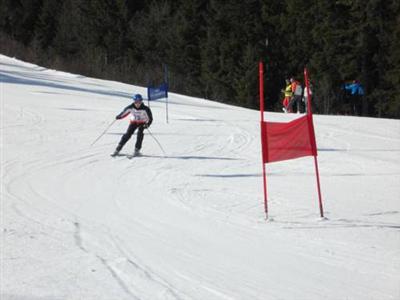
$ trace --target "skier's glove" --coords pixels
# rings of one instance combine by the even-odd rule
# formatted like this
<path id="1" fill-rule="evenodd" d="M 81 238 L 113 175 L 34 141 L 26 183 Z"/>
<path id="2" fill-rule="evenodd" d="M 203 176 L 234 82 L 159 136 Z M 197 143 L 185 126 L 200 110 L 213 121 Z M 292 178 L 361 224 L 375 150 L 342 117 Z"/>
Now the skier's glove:
<path id="1" fill-rule="evenodd" d="M 118 115 L 114 118 L 117 120 L 121 119 L 122 118 Z"/>

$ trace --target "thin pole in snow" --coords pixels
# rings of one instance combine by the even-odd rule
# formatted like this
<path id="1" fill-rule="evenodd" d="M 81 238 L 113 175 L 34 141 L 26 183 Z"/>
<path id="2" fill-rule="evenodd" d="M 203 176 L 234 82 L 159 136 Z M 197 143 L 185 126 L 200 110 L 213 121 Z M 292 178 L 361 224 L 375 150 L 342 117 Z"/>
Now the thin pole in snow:
<path id="1" fill-rule="evenodd" d="M 151 137 L 154 139 L 162 151 L 165 158 L 166 154 L 163 148 L 157 139 L 156 139 L 148 128 L 146 128 Z"/>
<path id="2" fill-rule="evenodd" d="M 169 123 L 168 114 L 168 96 L 167 94 L 166 101 L 166 123 Z"/>
<path id="3" fill-rule="evenodd" d="M 264 149 L 264 144 L 263 140 L 265 137 L 266 132 L 265 131 L 265 127 L 266 125 L 264 121 L 264 74 L 263 70 L 264 68 L 263 63 L 261 60 L 259 63 L 259 85 L 260 107 L 260 113 L 261 119 L 260 123 L 261 129 L 261 134 L 262 156 L 262 160 L 263 180 L 264 202 L 264 207 L 265 211 L 266 219 L 268 219 L 268 208 L 267 191 L 267 187 L 266 170 L 264 158 L 264 153 L 266 149 Z"/>
<path id="4" fill-rule="evenodd" d="M 166 123 L 168 123 L 168 87 L 169 89 L 168 82 L 168 71 L 167 66 L 168 65 L 164 64 L 164 82 L 166 86 Z"/>
<path id="5" fill-rule="evenodd" d="M 316 173 L 317 186 L 319 201 L 319 206 L 320 214 L 321 218 L 324 218 L 324 213 L 323 209 L 322 196 L 320 184 L 319 171 L 318 166 L 317 153 L 315 153 L 314 156 L 315 171 Z M 307 88 L 307 114 L 310 119 L 310 123 L 312 127 L 313 125 L 312 117 L 311 100 L 311 96 L 309 82 L 307 69 L 305 67 L 304 70 L 304 74 L 305 84 Z M 313 140 L 314 142 L 315 140 L 315 136 Z M 314 145 L 314 146 L 316 150 L 316 145 Z"/>
<path id="6" fill-rule="evenodd" d="M 105 134 L 108 130 L 116 121 L 116 119 L 114 119 L 107 127 L 99 137 L 94 140 L 90 146 L 92 146 Z"/>
<path id="7" fill-rule="evenodd" d="M 316 173 L 317 185 L 318 189 L 319 203 L 320 214 L 321 218 L 324 218 L 324 214 L 322 200 L 321 190 L 320 186 L 320 182 L 318 166 L 317 156 L 314 156 L 315 169 Z"/>

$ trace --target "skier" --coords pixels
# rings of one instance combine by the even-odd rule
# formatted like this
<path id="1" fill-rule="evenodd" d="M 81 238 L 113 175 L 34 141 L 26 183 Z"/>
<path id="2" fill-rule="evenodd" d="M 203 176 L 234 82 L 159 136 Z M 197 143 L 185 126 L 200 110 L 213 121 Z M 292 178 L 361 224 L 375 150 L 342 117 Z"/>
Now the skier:
<path id="1" fill-rule="evenodd" d="M 136 140 L 134 156 L 140 155 L 140 149 L 141 149 L 144 136 L 144 129 L 149 127 L 153 120 L 152 113 L 149 107 L 144 104 L 142 96 L 139 94 L 135 94 L 133 97 L 133 103 L 125 108 L 121 113 L 116 116 L 116 119 L 119 120 L 124 118 L 130 114 L 130 124 L 126 132 L 122 137 L 119 143 L 114 152 L 111 156 L 117 156 L 123 147 L 126 143 L 132 136 L 136 129 L 138 129 L 137 138 Z"/>

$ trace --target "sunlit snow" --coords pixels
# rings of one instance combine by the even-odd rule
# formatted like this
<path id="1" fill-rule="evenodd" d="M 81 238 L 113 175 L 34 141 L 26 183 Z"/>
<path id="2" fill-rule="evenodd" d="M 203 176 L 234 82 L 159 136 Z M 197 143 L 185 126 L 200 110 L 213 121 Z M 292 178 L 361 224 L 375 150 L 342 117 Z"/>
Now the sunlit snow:
<path id="1" fill-rule="evenodd" d="M 260 143 L 259 112 L 201 99 L 170 93 L 167 122 L 165 100 L 150 102 L 155 120 L 144 138 L 142 151 L 144 155 L 130 160 L 123 156 L 109 157 L 128 125 L 128 120 L 119 120 L 91 147 L 92 142 L 104 131 L 135 93 L 146 95 L 146 88 L 50 70 L 0 55 L 1 143 L 1 300 L 38 300 L 190 299 L 287 300 L 400 300 L 400 120 L 356 117 L 314 115 L 323 203 L 327 220 L 320 219 L 313 157 L 309 157 L 265 165 L 267 171 L 270 220 L 266 222 L 264 212 Z M 266 112 L 266 120 L 285 121 L 297 116 Z M 122 154 L 131 154 L 134 148 L 135 135 L 122 150 Z M 161 144 L 164 154 L 155 139 Z"/>

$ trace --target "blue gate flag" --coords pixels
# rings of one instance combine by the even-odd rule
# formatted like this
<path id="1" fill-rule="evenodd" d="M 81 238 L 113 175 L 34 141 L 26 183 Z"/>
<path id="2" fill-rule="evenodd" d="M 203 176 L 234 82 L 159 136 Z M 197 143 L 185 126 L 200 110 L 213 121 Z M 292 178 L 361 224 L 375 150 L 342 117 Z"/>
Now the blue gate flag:
<path id="1" fill-rule="evenodd" d="M 168 98 L 168 84 L 166 83 L 162 83 L 160 86 L 156 87 L 149 86 L 148 89 L 148 100 L 155 100 L 163 98 Z"/>

